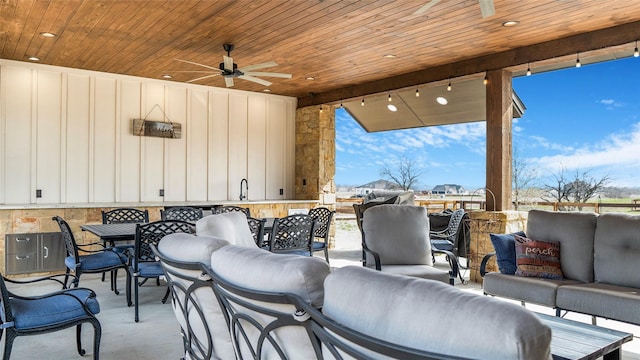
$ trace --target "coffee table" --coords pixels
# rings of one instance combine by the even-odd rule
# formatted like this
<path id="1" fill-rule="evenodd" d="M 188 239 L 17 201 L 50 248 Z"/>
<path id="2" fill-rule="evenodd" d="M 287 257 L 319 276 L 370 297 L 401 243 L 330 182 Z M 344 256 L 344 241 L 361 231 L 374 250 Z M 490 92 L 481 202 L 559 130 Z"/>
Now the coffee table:
<path id="1" fill-rule="evenodd" d="M 545 324 L 551 328 L 552 332 L 551 350 L 553 359 L 595 359 L 602 357 L 606 360 L 621 359 L 621 348 L 622 344 L 633 339 L 633 334 L 628 333 L 570 320 L 559 317 L 542 314 L 536 314 L 542 321 Z"/>

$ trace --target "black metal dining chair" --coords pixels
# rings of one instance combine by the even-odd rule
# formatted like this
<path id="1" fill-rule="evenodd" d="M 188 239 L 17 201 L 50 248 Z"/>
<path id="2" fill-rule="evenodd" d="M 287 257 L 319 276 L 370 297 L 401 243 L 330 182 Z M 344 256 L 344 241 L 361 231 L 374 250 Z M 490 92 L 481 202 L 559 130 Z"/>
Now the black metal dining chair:
<path id="1" fill-rule="evenodd" d="M 66 270 L 65 285 L 73 272 L 75 276 L 74 286 L 78 286 L 79 279 L 83 273 L 111 273 L 111 290 L 118 295 L 117 280 L 114 271 L 121 268 L 127 272 L 127 277 L 126 292 L 128 305 L 131 305 L 128 259 L 127 254 L 110 247 L 106 247 L 100 242 L 78 245 L 68 223 L 62 217 L 56 216 L 51 219 L 56 221 L 61 231 L 65 245 L 67 255 L 65 259 Z M 86 255 L 79 255 L 82 253 Z"/>
<path id="2" fill-rule="evenodd" d="M 269 251 L 276 253 L 289 253 L 312 256 L 312 242 L 316 225 L 316 221 L 310 216 L 306 214 L 297 214 L 275 219 L 269 241 Z"/>
<path id="3" fill-rule="evenodd" d="M 93 359 L 98 360 L 101 335 L 101 326 L 99 320 L 94 316 L 100 312 L 100 307 L 93 290 L 82 288 L 66 288 L 68 275 L 55 275 L 31 280 L 12 280 L 0 275 L 0 306 L 2 310 L 0 322 L 0 339 L 5 331 L 4 359 L 8 360 L 11 355 L 15 338 L 19 336 L 49 333 L 75 326 L 76 330 L 76 344 L 78 353 L 82 356 L 86 353 L 81 344 L 81 328 L 83 323 L 90 323 L 94 329 Z M 63 290 L 34 296 L 23 296 L 10 292 L 7 288 L 6 283 L 25 284 L 38 284 L 47 280 L 63 285 Z M 58 277 L 65 276 L 64 284 Z"/>
<path id="4" fill-rule="evenodd" d="M 130 273 L 132 278 L 134 291 L 135 322 L 139 322 L 139 299 L 138 294 L 140 286 L 149 279 L 156 279 L 156 282 L 159 286 L 159 278 L 164 274 L 161 266 L 154 255 L 152 250 L 151 245 L 157 246 L 160 240 L 167 235 L 174 233 L 184 233 L 195 234 L 195 228 L 194 224 L 178 220 L 164 220 L 143 224 L 138 224 L 136 230 L 134 253 L 130 260 Z M 169 289 L 168 289 L 161 302 L 165 303 L 169 295 Z M 141 278 L 145 280 L 139 282 Z"/>
<path id="5" fill-rule="evenodd" d="M 312 248 L 313 252 L 320 251 L 324 251 L 325 259 L 329 264 L 329 257 L 328 250 L 330 231 L 331 222 L 335 212 L 325 207 L 320 207 L 316 208 L 310 209 L 308 215 L 317 221 L 314 233 L 314 239 L 312 243 Z"/>
<path id="6" fill-rule="evenodd" d="M 243 212 L 247 217 L 247 218 L 251 217 L 250 210 L 251 209 L 243 207 L 228 205 L 230 206 L 221 206 L 215 207 L 212 209 L 212 213 L 215 214 L 225 213 L 229 212 L 238 211 Z"/>

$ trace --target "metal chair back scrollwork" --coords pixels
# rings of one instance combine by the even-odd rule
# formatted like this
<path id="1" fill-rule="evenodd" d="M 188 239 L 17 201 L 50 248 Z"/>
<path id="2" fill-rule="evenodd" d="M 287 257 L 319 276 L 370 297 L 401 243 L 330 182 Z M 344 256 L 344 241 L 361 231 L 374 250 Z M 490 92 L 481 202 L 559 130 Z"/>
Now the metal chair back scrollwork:
<path id="1" fill-rule="evenodd" d="M 316 222 L 311 216 L 304 214 L 296 214 L 281 218 L 274 219 L 273 229 L 269 241 L 269 249 L 271 252 L 286 253 L 292 253 L 310 256 L 312 255 L 312 243 L 315 230 Z"/>
<path id="2" fill-rule="evenodd" d="M 230 206 L 219 206 L 212 209 L 212 214 L 217 214 L 231 212 L 237 211 L 242 212 L 247 216 L 247 218 L 251 217 L 250 210 L 249 208 L 234 206 L 228 205 Z"/>
<path id="3" fill-rule="evenodd" d="M 102 215 L 103 224 L 122 223 L 144 223 L 149 222 L 149 215 L 148 210 L 142 210 L 131 208 L 119 208 L 104 212 L 103 210 Z"/>
<path id="4" fill-rule="evenodd" d="M 168 209 L 160 211 L 161 219 L 164 220 L 177 220 L 189 222 L 194 223 L 203 217 L 203 213 L 202 209 L 193 207 L 173 207 Z"/>
<path id="5" fill-rule="evenodd" d="M 251 233 L 257 246 L 263 248 L 268 247 L 268 243 L 265 239 L 265 235 L 264 228 L 266 219 L 259 219 L 251 217 L 248 217 L 247 220 Z"/>

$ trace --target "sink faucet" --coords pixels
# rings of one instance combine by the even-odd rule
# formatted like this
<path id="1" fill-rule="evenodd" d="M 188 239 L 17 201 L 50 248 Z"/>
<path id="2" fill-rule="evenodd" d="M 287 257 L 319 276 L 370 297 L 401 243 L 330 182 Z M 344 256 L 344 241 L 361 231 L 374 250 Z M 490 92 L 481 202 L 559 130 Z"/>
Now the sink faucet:
<path id="1" fill-rule="evenodd" d="M 243 178 L 241 181 L 240 186 L 240 195 L 239 197 L 240 201 L 247 199 L 248 189 L 248 183 L 247 179 Z M 244 190 L 247 190 L 243 192 L 243 182 L 244 184 Z"/>

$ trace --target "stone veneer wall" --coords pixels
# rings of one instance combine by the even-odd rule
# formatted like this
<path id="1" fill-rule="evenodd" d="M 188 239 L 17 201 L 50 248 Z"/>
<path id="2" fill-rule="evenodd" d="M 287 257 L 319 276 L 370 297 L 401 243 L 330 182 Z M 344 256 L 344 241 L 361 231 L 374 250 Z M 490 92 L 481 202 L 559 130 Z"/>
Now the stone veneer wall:
<path id="1" fill-rule="evenodd" d="M 19 233 L 59 232 L 60 230 L 56 223 L 51 218 L 55 216 L 60 216 L 68 222 L 78 243 L 90 243 L 98 240 L 95 236 L 80 229 L 80 225 L 87 224 L 102 224 L 102 210 L 108 211 L 116 207 L 100 208 L 79 208 L 42 208 L 20 209 L 0 209 L 0 269 L 5 273 L 5 235 Z M 309 202 L 249 203 L 243 203 L 227 204 L 241 206 L 249 208 L 253 217 L 263 218 L 270 217 L 279 217 L 288 216 L 288 209 L 308 209 L 318 206 L 316 201 Z M 160 220 L 160 210 L 165 208 L 161 206 L 136 207 L 136 208 L 149 210 L 150 221 Z"/>
<path id="2" fill-rule="evenodd" d="M 469 259 L 471 267 L 470 270 L 470 280 L 477 282 L 482 283 L 482 278 L 480 275 L 480 265 L 482 260 L 485 255 L 495 251 L 490 239 L 489 233 L 510 233 L 526 229 L 527 216 L 527 212 L 509 211 L 496 212 L 484 211 L 469 211 L 470 219 L 470 255 Z M 487 265 L 487 271 L 499 271 L 494 256 Z"/>
<path id="3" fill-rule="evenodd" d="M 319 205 L 335 210 L 336 206 L 335 167 L 335 106 L 323 105 L 302 108 L 297 110 L 296 114 L 295 167 L 295 199 L 300 200 L 319 200 Z M 331 226 L 329 247 L 333 247 L 335 239 L 335 226 Z"/>

